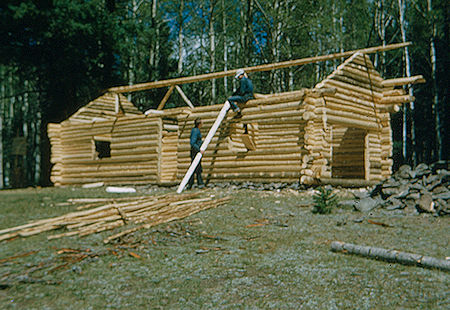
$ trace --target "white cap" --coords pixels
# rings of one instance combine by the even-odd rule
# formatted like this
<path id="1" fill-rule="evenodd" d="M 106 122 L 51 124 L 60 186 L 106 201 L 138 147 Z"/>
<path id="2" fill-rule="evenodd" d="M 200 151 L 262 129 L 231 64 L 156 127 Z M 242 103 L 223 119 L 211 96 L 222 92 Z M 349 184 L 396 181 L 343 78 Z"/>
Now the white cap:
<path id="1" fill-rule="evenodd" d="M 239 76 L 244 74 L 246 72 L 242 69 L 238 69 L 235 75 L 235 77 L 237 80 Z"/>

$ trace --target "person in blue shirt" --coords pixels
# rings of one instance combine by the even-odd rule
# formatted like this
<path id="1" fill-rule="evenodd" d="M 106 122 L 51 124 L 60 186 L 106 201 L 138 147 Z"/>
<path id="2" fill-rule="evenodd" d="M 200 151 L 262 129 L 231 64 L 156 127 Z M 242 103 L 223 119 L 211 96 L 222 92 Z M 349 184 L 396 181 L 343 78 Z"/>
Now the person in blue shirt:
<path id="1" fill-rule="evenodd" d="M 202 144 L 202 136 L 200 130 L 202 123 L 201 119 L 197 118 L 194 122 L 195 127 L 191 129 L 190 140 L 191 149 L 190 151 L 191 161 L 193 161 L 197 154 L 199 152 L 203 153 L 204 152 L 199 150 Z M 204 183 L 201 175 L 202 171 L 201 160 L 188 182 L 187 189 L 191 189 L 194 183 L 194 175 L 196 175 L 197 180 L 197 184 L 199 188 L 204 188 Z"/>
<path id="2" fill-rule="evenodd" d="M 239 86 L 238 88 L 228 100 L 234 112 L 240 113 L 240 109 L 236 103 L 244 103 L 249 100 L 254 98 L 253 91 L 253 86 L 252 82 L 247 75 L 243 69 L 239 69 L 236 73 L 235 77 L 239 82 Z"/>

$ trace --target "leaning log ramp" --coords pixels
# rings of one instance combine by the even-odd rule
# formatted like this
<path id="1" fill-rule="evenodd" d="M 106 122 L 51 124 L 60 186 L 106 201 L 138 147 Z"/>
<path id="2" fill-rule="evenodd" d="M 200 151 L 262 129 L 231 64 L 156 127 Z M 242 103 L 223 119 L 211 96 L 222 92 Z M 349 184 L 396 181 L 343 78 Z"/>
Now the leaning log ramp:
<path id="1" fill-rule="evenodd" d="M 200 152 L 198 152 L 196 156 L 192 162 L 188 170 L 178 188 L 176 193 L 180 194 L 183 191 L 189 180 L 193 174 L 198 165 L 199 164 L 204 152 L 207 148 L 210 142 L 214 136 L 217 130 L 221 124 L 227 113 L 230 108 L 230 104 L 227 100 L 218 115 L 213 125 L 209 131 L 205 139 L 200 148 Z"/>

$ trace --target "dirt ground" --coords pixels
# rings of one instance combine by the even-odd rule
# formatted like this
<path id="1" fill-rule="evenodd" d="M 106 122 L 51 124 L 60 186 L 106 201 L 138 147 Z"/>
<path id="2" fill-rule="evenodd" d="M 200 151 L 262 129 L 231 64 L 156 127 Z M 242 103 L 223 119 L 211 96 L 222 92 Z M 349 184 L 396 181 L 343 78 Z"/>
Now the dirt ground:
<path id="1" fill-rule="evenodd" d="M 330 252 L 330 243 L 335 240 L 426 255 L 442 259 L 450 256 L 449 239 L 449 218 L 422 214 L 405 214 L 401 211 L 375 210 L 368 214 L 341 207 L 335 208 L 330 215 L 312 214 L 312 191 L 280 190 L 264 191 L 211 188 L 204 193 L 220 196 L 232 195 L 232 199 L 227 205 L 201 212 L 183 220 L 157 226 L 149 230 L 141 230 L 115 243 L 103 245 L 104 238 L 123 229 L 100 233 L 84 237 L 69 237 L 47 241 L 47 232 L 32 237 L 0 242 L 0 308 L 7 309 L 273 309 L 450 309 L 450 278 L 448 272 L 375 260 L 347 254 Z M 24 224 L 31 220 L 58 216 L 74 210 L 74 206 L 58 206 L 69 198 L 100 197 L 111 197 L 119 195 L 106 193 L 105 188 L 89 189 L 73 187 L 13 190 L 0 190 L 0 229 Z M 140 187 L 135 195 L 151 195 L 175 190 L 170 188 Z M 382 226 L 372 222 L 387 224 Z"/>

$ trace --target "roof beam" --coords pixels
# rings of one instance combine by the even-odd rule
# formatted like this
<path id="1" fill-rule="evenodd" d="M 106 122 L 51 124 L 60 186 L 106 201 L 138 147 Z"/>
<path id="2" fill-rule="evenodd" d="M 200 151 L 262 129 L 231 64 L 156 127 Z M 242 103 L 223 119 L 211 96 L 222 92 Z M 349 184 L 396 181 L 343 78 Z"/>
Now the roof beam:
<path id="1" fill-rule="evenodd" d="M 327 55 L 311 57 L 275 63 L 243 68 L 247 73 L 256 72 L 267 71 L 295 66 L 299 66 L 312 63 L 336 59 L 350 56 L 357 52 L 368 54 L 402 48 L 411 45 L 411 42 L 407 42 L 403 43 L 400 43 L 349 51 Z M 210 73 L 200 75 L 184 77 L 158 81 L 143 83 L 127 86 L 111 87 L 108 91 L 120 93 L 132 92 L 158 88 L 189 83 L 221 78 L 228 76 L 232 76 L 236 73 L 237 69 L 232 70 Z"/>

